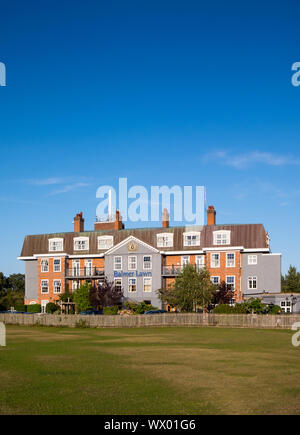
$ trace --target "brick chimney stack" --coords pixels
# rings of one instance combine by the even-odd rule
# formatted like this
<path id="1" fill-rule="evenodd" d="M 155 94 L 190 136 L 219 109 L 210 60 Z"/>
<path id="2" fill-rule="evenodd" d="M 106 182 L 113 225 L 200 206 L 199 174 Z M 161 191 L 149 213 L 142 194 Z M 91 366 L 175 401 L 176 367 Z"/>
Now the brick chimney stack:
<path id="1" fill-rule="evenodd" d="M 74 226 L 74 232 L 84 232 L 84 223 L 83 214 L 82 212 L 77 214 L 76 215 L 74 218 L 74 222 L 73 220 Z"/>
<path id="2" fill-rule="evenodd" d="M 119 230 L 124 229 L 125 226 L 124 225 L 122 221 L 122 218 L 119 211 L 117 209 L 115 216 L 115 220 L 113 221 L 107 220 L 109 221 L 99 222 L 95 222 L 94 227 L 95 231 L 110 230 Z"/>
<path id="3" fill-rule="evenodd" d="M 207 225 L 216 225 L 216 212 L 214 208 L 214 206 L 208 206 L 207 213 Z"/>
<path id="4" fill-rule="evenodd" d="M 168 228 L 169 226 L 169 213 L 167 209 L 165 208 L 164 208 L 162 216 L 162 227 L 164 228 Z"/>

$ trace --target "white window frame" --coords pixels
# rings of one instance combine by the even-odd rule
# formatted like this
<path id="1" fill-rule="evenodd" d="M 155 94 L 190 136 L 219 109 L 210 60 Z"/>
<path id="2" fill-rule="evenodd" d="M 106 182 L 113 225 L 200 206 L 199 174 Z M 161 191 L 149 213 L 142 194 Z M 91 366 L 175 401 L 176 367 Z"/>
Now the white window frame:
<path id="1" fill-rule="evenodd" d="M 248 276 L 247 282 L 248 290 L 257 290 L 257 276 Z M 255 287 L 254 287 L 253 283 L 255 280 Z"/>
<path id="2" fill-rule="evenodd" d="M 41 273 L 48 273 L 49 271 L 49 259 L 42 259 L 41 262 Z M 45 270 L 44 265 L 45 264 L 47 264 L 47 268 Z"/>
<path id="3" fill-rule="evenodd" d="M 92 276 L 93 272 L 93 261 L 89 259 L 86 259 L 84 263 L 85 271 L 86 276 Z"/>
<path id="4" fill-rule="evenodd" d="M 235 262 L 236 256 L 234 252 L 227 252 L 226 255 L 226 267 L 229 268 L 231 267 L 232 268 L 236 267 L 235 266 Z M 228 255 L 233 255 L 233 264 L 230 264 L 228 260 Z"/>
<path id="5" fill-rule="evenodd" d="M 220 276 L 211 276 L 211 280 L 212 284 L 217 285 L 221 284 L 220 283 Z M 218 280 L 218 282 L 216 283 L 214 282 L 214 278 L 217 278 Z"/>
<path id="6" fill-rule="evenodd" d="M 56 279 L 54 280 L 53 281 L 53 292 L 54 294 L 58 294 L 62 293 L 62 288 L 61 281 L 60 279 Z M 59 282 L 60 291 L 56 291 L 55 288 L 56 290 L 56 283 L 57 283 Z"/>
<path id="7" fill-rule="evenodd" d="M 157 247 L 161 247 L 159 248 L 166 247 L 173 247 L 173 233 L 158 233 L 157 236 Z"/>
<path id="8" fill-rule="evenodd" d="M 257 265 L 257 262 L 258 258 L 257 254 L 248 254 L 248 265 Z"/>
<path id="9" fill-rule="evenodd" d="M 143 280 L 143 292 L 146 293 L 151 293 L 152 291 L 152 277 L 144 277 Z M 151 286 L 151 290 L 145 290 L 145 281 L 148 281 L 146 280 L 151 281 L 149 282 L 151 283 L 146 285 Z"/>
<path id="10" fill-rule="evenodd" d="M 220 268 L 220 262 L 221 258 L 220 253 L 211 253 L 211 259 L 210 257 L 211 263 L 211 268 Z M 217 254 L 218 256 L 218 262 L 217 264 L 215 259 L 214 261 L 214 258 Z"/>
<path id="11" fill-rule="evenodd" d="M 113 248 L 114 241 L 114 237 L 109 235 L 105 236 L 98 236 L 97 241 L 98 250 L 106 250 L 111 248 L 112 246 Z M 102 242 L 105 242 L 103 246 L 100 246 L 101 241 Z"/>
<path id="12" fill-rule="evenodd" d="M 128 292 L 131 293 L 136 293 L 137 291 L 137 279 L 135 278 L 130 277 L 132 278 L 128 278 Z M 134 291 L 130 290 L 130 287 L 134 284 L 131 284 L 131 281 L 135 281 L 135 289 Z"/>
<path id="13" fill-rule="evenodd" d="M 80 277 L 80 260 L 73 260 L 72 263 L 72 276 L 78 277 L 76 276 Z M 78 266 L 79 264 L 79 268 Z"/>
<path id="14" fill-rule="evenodd" d="M 219 230 L 213 232 L 213 244 L 216 245 L 220 246 L 221 245 L 230 245 L 231 239 L 231 231 L 229 230 Z M 220 236 L 221 238 L 220 244 L 218 240 L 217 240 Z"/>
<path id="15" fill-rule="evenodd" d="M 41 294 L 48 294 L 49 292 L 49 280 L 41 280 Z M 47 291 L 43 291 L 43 287 L 47 287 Z M 47 283 L 46 285 L 44 284 Z"/>
<path id="16" fill-rule="evenodd" d="M 230 286 L 234 286 L 230 289 L 233 291 L 235 290 L 235 276 L 233 275 L 230 275 L 226 276 L 226 284 Z M 233 283 L 228 283 L 228 278 L 233 278 Z"/>
<path id="17" fill-rule="evenodd" d="M 50 244 L 48 246 L 49 252 L 59 252 L 63 251 L 64 247 L 64 239 L 62 238 L 51 238 L 53 239 L 49 239 L 48 243 Z"/>
<path id="18" fill-rule="evenodd" d="M 53 270 L 56 274 L 56 272 L 61 272 L 61 258 L 53 258 Z M 54 263 L 58 261 L 59 261 L 59 268 L 56 269 L 56 268 L 58 265 Z"/>
<path id="19" fill-rule="evenodd" d="M 182 256 L 181 257 L 181 264 L 183 267 L 190 264 L 190 256 L 188 255 L 184 255 Z"/>
<path id="20" fill-rule="evenodd" d="M 122 270 L 122 256 L 114 256 L 114 270 L 118 271 L 121 270 Z M 121 259 L 120 263 L 116 263 L 116 259 L 119 258 Z M 117 269 L 116 264 L 120 265 L 120 269 L 119 266 Z"/>
<path id="21" fill-rule="evenodd" d="M 128 270 L 137 270 L 137 256 L 133 255 L 129 255 L 128 258 Z M 130 259 L 134 259 L 134 263 L 133 261 L 135 267 L 132 267 L 132 263 L 131 263 Z"/>
<path id="22" fill-rule="evenodd" d="M 73 243 L 74 251 L 88 251 L 89 249 L 89 237 L 76 237 L 73 239 Z M 84 245 L 81 243 L 84 242 Z"/>
<path id="23" fill-rule="evenodd" d="M 120 286 L 122 290 L 122 278 L 114 278 L 114 283 L 115 287 Z M 118 286 L 117 281 L 121 282 L 120 283 Z"/>
<path id="24" fill-rule="evenodd" d="M 152 270 L 152 255 L 144 255 L 143 258 L 143 270 Z M 145 262 L 145 258 L 149 258 L 151 259 L 147 262 Z M 147 265 L 149 262 L 150 267 L 145 267 L 146 263 Z"/>
<path id="25" fill-rule="evenodd" d="M 187 247 L 190 246 L 200 246 L 200 242 L 201 232 L 197 232 L 193 231 L 194 232 L 184 232 L 183 235 L 183 245 Z M 193 239 L 194 238 L 196 239 Z"/>

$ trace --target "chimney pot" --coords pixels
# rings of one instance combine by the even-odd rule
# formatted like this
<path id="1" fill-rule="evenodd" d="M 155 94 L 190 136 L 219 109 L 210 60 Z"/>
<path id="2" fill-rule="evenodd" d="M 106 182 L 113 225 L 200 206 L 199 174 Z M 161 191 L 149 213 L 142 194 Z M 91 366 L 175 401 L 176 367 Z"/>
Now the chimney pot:
<path id="1" fill-rule="evenodd" d="M 169 226 L 169 213 L 167 209 L 165 208 L 164 208 L 162 216 L 162 227 L 164 228 L 168 228 Z"/>
<path id="2" fill-rule="evenodd" d="M 83 214 L 81 211 L 79 214 L 78 212 L 74 218 L 74 232 L 84 232 L 84 223 Z"/>
<path id="3" fill-rule="evenodd" d="M 216 210 L 215 212 L 214 206 L 210 205 L 212 206 L 208 206 L 207 213 L 207 225 L 216 225 Z"/>

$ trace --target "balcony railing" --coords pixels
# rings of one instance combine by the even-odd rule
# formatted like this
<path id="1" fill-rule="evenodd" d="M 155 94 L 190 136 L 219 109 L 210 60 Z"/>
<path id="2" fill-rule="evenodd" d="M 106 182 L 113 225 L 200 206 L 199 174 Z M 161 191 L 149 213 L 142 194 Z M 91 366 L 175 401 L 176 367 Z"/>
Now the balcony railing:
<path id="1" fill-rule="evenodd" d="M 182 272 L 185 266 L 184 265 L 174 266 L 176 265 L 172 265 L 170 266 L 163 266 L 162 271 L 162 275 L 165 276 L 176 276 Z M 195 264 L 191 265 L 198 271 L 200 271 L 203 267 L 204 269 L 204 265 Z"/>
<path id="2" fill-rule="evenodd" d="M 104 276 L 104 268 L 92 267 L 88 267 L 81 269 L 77 268 L 67 269 L 66 272 L 66 277 L 69 278 L 88 278 L 99 277 Z"/>

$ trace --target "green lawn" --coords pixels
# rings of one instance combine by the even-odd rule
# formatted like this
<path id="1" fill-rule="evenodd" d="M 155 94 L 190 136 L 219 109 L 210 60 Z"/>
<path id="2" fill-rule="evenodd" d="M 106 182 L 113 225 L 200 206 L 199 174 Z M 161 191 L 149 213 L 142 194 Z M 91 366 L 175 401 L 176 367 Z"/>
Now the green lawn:
<path id="1" fill-rule="evenodd" d="M 94 329 L 79 329 L 7 326 L 7 348 L 0 348 L 0 414 L 223 414 L 283 414 L 300 413 L 300 348 L 294 348 L 291 344 L 292 331 L 276 330 L 202 328 Z"/>

